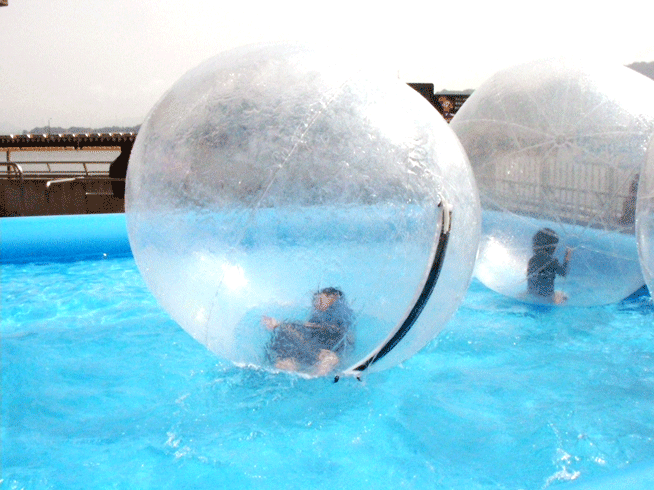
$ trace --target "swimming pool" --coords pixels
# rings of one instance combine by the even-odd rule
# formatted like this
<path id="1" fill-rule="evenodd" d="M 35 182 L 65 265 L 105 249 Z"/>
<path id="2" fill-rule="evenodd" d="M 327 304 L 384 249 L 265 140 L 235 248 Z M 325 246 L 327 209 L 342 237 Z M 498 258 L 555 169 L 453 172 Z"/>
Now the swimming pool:
<path id="1" fill-rule="evenodd" d="M 122 215 L 35 218 L 7 218 L 0 221 L 2 236 L 2 475 L 4 488 L 42 488 L 332 488 L 541 489 L 652 488 L 654 475 L 654 309 L 647 295 L 605 307 L 552 309 L 535 308 L 498 295 L 474 280 L 461 308 L 436 340 L 401 366 L 365 377 L 362 383 L 348 378 L 334 385 L 329 379 L 309 380 L 231 366 L 194 341 L 159 308 L 145 286 L 129 252 Z"/>

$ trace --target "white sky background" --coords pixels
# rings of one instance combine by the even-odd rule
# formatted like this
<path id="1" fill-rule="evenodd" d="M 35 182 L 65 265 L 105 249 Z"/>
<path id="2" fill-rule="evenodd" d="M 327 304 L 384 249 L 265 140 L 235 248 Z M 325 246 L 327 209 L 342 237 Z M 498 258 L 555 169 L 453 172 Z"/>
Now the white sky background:
<path id="1" fill-rule="evenodd" d="M 335 0 L 328 2 L 303 1 L 215 0 L 9 0 L 9 6 L 0 8 L 0 133 L 17 132 L 37 126 L 78 126 L 132 125 L 140 123 L 159 97 L 186 71 L 221 51 L 248 43 L 286 40 L 346 44 L 361 57 L 380 58 L 390 74 L 407 82 L 433 82 L 436 89 L 458 90 L 475 88 L 498 70 L 520 62 L 547 56 L 574 55 L 603 57 L 608 61 L 623 64 L 639 61 L 654 61 L 653 1 L 623 0 L 619 3 L 558 0 L 545 2 L 472 0 L 468 2 Z"/>

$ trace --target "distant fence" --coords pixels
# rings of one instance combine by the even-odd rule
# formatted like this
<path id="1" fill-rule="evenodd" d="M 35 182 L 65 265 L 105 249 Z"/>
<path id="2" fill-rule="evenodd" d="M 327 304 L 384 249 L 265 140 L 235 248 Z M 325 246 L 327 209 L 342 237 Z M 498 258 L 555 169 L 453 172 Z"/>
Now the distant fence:
<path id="1" fill-rule="evenodd" d="M 638 168 L 628 165 L 620 166 L 611 161 L 610 156 L 588 155 L 582 158 L 556 157 L 552 155 L 545 166 L 541 158 L 525 153 L 521 155 L 513 155 L 502 163 L 484 166 L 476 171 L 475 176 L 485 201 L 485 207 L 553 221 L 572 223 L 609 230 L 631 232 L 634 228 L 636 197 L 638 182 Z"/>

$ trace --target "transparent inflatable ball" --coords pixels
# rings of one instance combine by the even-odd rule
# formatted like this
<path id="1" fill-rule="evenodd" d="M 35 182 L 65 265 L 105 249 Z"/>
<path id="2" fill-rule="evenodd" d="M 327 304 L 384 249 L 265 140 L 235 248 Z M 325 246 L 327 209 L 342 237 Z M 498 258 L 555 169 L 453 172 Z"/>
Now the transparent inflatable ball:
<path id="1" fill-rule="evenodd" d="M 433 107 L 409 86 L 394 79 L 361 71 L 341 53 L 334 55 L 296 45 L 249 46 L 222 53 L 185 74 L 153 108 L 139 131 L 129 164 L 126 192 L 126 209 L 129 238 L 138 267 L 155 298 L 177 323 L 216 354 L 237 364 L 310 376 L 352 374 L 385 369 L 410 357 L 434 337 L 458 307 L 470 282 L 480 231 L 480 208 L 472 171 L 458 140 Z"/>

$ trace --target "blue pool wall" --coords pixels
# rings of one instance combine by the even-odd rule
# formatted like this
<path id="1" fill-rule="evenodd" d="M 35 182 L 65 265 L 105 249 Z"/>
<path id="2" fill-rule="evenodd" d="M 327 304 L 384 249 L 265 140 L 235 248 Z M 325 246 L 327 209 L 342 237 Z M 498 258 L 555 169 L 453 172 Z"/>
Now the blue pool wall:
<path id="1" fill-rule="evenodd" d="M 58 262 L 77 260 L 124 257 L 131 256 L 131 251 L 124 214 L 98 214 L 94 215 L 75 215 L 7 218 L 0 218 L 0 259 L 1 263 Z M 560 485 L 560 489 L 579 490 L 650 490 L 654 488 L 654 461 L 634 465 L 602 477 Z"/>
<path id="2" fill-rule="evenodd" d="M 132 256 L 127 233 L 125 213 L 111 214 L 21 217 L 0 218 L 0 263 L 51 262 Z"/>

